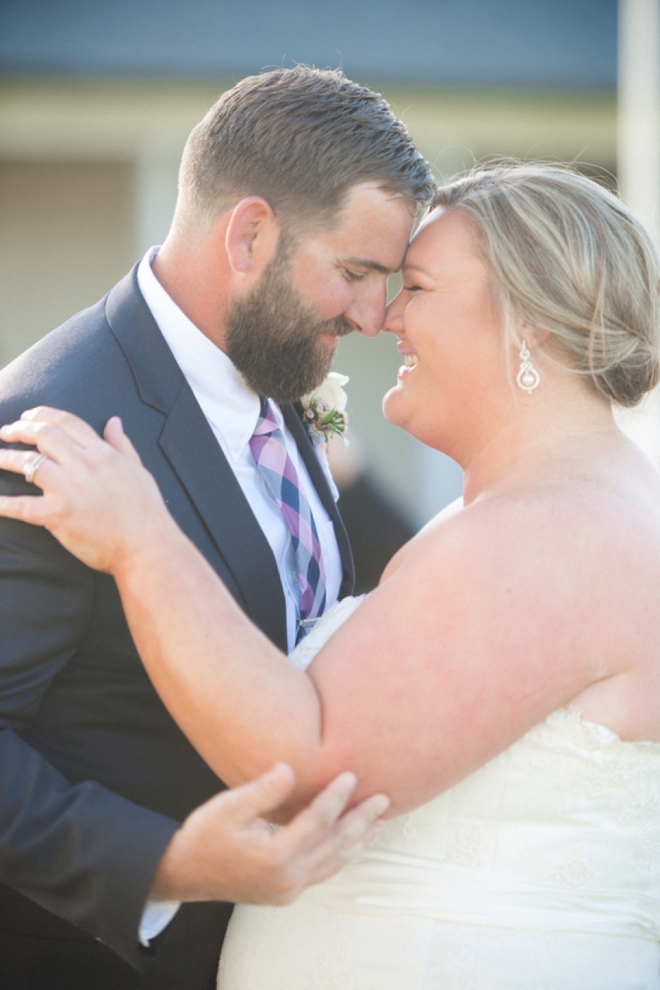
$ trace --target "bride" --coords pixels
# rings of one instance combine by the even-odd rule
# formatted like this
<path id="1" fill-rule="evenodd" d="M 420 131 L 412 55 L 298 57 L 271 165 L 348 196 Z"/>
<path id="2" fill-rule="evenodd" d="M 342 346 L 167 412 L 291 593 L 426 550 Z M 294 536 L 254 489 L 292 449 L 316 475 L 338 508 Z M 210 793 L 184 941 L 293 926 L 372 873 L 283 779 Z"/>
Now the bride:
<path id="1" fill-rule="evenodd" d="M 615 426 L 611 404 L 635 405 L 658 381 L 659 262 L 655 247 L 639 220 L 601 186 L 559 166 L 526 166 L 483 169 L 444 188 L 405 256 L 403 289 L 389 307 L 385 329 L 397 336 L 404 365 L 384 404 L 386 418 L 459 462 L 465 471 L 464 502 L 430 522 L 389 564 L 376 591 L 361 602 L 347 599 L 324 617 L 286 663 L 276 648 L 252 626 L 172 521 L 150 476 L 140 466 L 118 420 L 110 420 L 103 441 L 81 420 L 48 408 L 33 410 L 0 434 L 9 443 L 35 444 L 45 456 L 36 475 L 44 496 L 0 499 L 0 513 L 47 527 L 89 565 L 114 574 L 144 664 L 169 710 L 214 771 L 233 786 L 254 777 L 278 759 L 293 765 L 299 785 L 282 822 L 342 769 L 357 772 L 360 796 L 384 789 L 391 798 L 393 818 L 363 856 L 287 908 L 238 907 L 220 964 L 220 990 L 463 988 L 474 990 L 618 990 L 660 987 L 660 483 L 659 471 Z M 33 451 L 3 450 L 0 468 L 20 472 L 34 459 Z"/>

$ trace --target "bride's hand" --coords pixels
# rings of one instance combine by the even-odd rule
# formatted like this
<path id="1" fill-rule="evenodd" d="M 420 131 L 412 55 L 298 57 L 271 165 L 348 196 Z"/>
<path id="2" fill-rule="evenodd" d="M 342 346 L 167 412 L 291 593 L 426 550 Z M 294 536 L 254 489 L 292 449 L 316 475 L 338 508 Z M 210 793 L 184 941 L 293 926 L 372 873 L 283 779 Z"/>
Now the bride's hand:
<path id="1" fill-rule="evenodd" d="M 20 420 L 0 428 L 0 440 L 7 444 L 33 445 L 37 450 L 0 449 L 0 470 L 23 474 L 43 491 L 43 495 L 0 496 L 0 515 L 47 528 L 71 552 L 89 566 L 102 571 L 113 572 L 120 561 L 143 545 L 157 538 L 162 527 L 175 525 L 168 513 L 154 479 L 142 466 L 139 457 L 116 416 L 107 422 L 102 440 L 87 423 L 70 413 L 42 406 L 24 413 Z M 31 479 L 30 464 L 37 466 Z M 35 458 L 44 455 L 37 464 Z"/>

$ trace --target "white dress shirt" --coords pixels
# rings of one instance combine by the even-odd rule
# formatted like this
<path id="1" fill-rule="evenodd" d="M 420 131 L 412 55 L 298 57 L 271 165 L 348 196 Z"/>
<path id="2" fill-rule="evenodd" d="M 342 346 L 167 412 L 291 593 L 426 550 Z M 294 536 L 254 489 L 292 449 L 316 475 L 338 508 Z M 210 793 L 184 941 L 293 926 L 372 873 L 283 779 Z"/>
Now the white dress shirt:
<path id="1" fill-rule="evenodd" d="M 291 535 L 281 512 L 268 495 L 260 472 L 250 450 L 249 441 L 257 424 L 261 405 L 259 397 L 249 388 L 229 357 L 192 323 L 171 298 L 156 278 L 150 266 L 160 248 L 152 247 L 143 258 L 138 269 L 138 282 L 142 295 L 204 414 L 274 554 L 284 591 L 289 652 L 293 649 L 297 637 L 299 602 L 295 556 Z M 326 578 L 327 608 L 337 599 L 342 577 L 342 565 L 332 522 L 321 501 L 278 407 L 274 404 L 274 411 L 283 434 L 286 448 L 298 474 L 300 484 L 309 502 L 318 531 Z M 140 925 L 140 940 L 144 944 L 161 932 L 176 913 L 179 903 L 147 901 Z M 327 474 L 327 463 L 322 465 Z"/>

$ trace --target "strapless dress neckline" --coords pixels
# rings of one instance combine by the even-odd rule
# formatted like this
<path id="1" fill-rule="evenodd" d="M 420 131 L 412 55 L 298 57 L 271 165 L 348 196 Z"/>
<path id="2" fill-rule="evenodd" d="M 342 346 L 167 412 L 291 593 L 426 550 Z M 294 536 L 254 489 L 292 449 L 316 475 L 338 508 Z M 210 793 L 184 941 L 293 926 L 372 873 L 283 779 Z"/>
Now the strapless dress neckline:
<path id="1" fill-rule="evenodd" d="M 220 963 L 219 990 L 456 990 L 660 990 L 660 742 L 622 741 L 614 731 L 562 707 L 479 770 L 412 813 L 391 820 L 368 849 L 333 878 L 305 892 L 298 902 L 286 908 L 237 907 Z M 345 600 L 300 646 L 301 667 L 360 603 Z"/>

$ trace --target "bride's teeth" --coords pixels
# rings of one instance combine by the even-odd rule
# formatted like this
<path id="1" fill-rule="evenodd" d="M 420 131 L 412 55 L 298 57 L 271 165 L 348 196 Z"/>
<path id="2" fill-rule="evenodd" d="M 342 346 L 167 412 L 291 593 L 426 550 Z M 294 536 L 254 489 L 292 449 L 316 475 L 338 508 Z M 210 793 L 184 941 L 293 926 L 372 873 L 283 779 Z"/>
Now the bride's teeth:
<path id="1" fill-rule="evenodd" d="M 414 354 L 404 354 L 404 363 L 407 367 L 412 368 L 416 366 L 418 362 L 418 357 Z"/>

